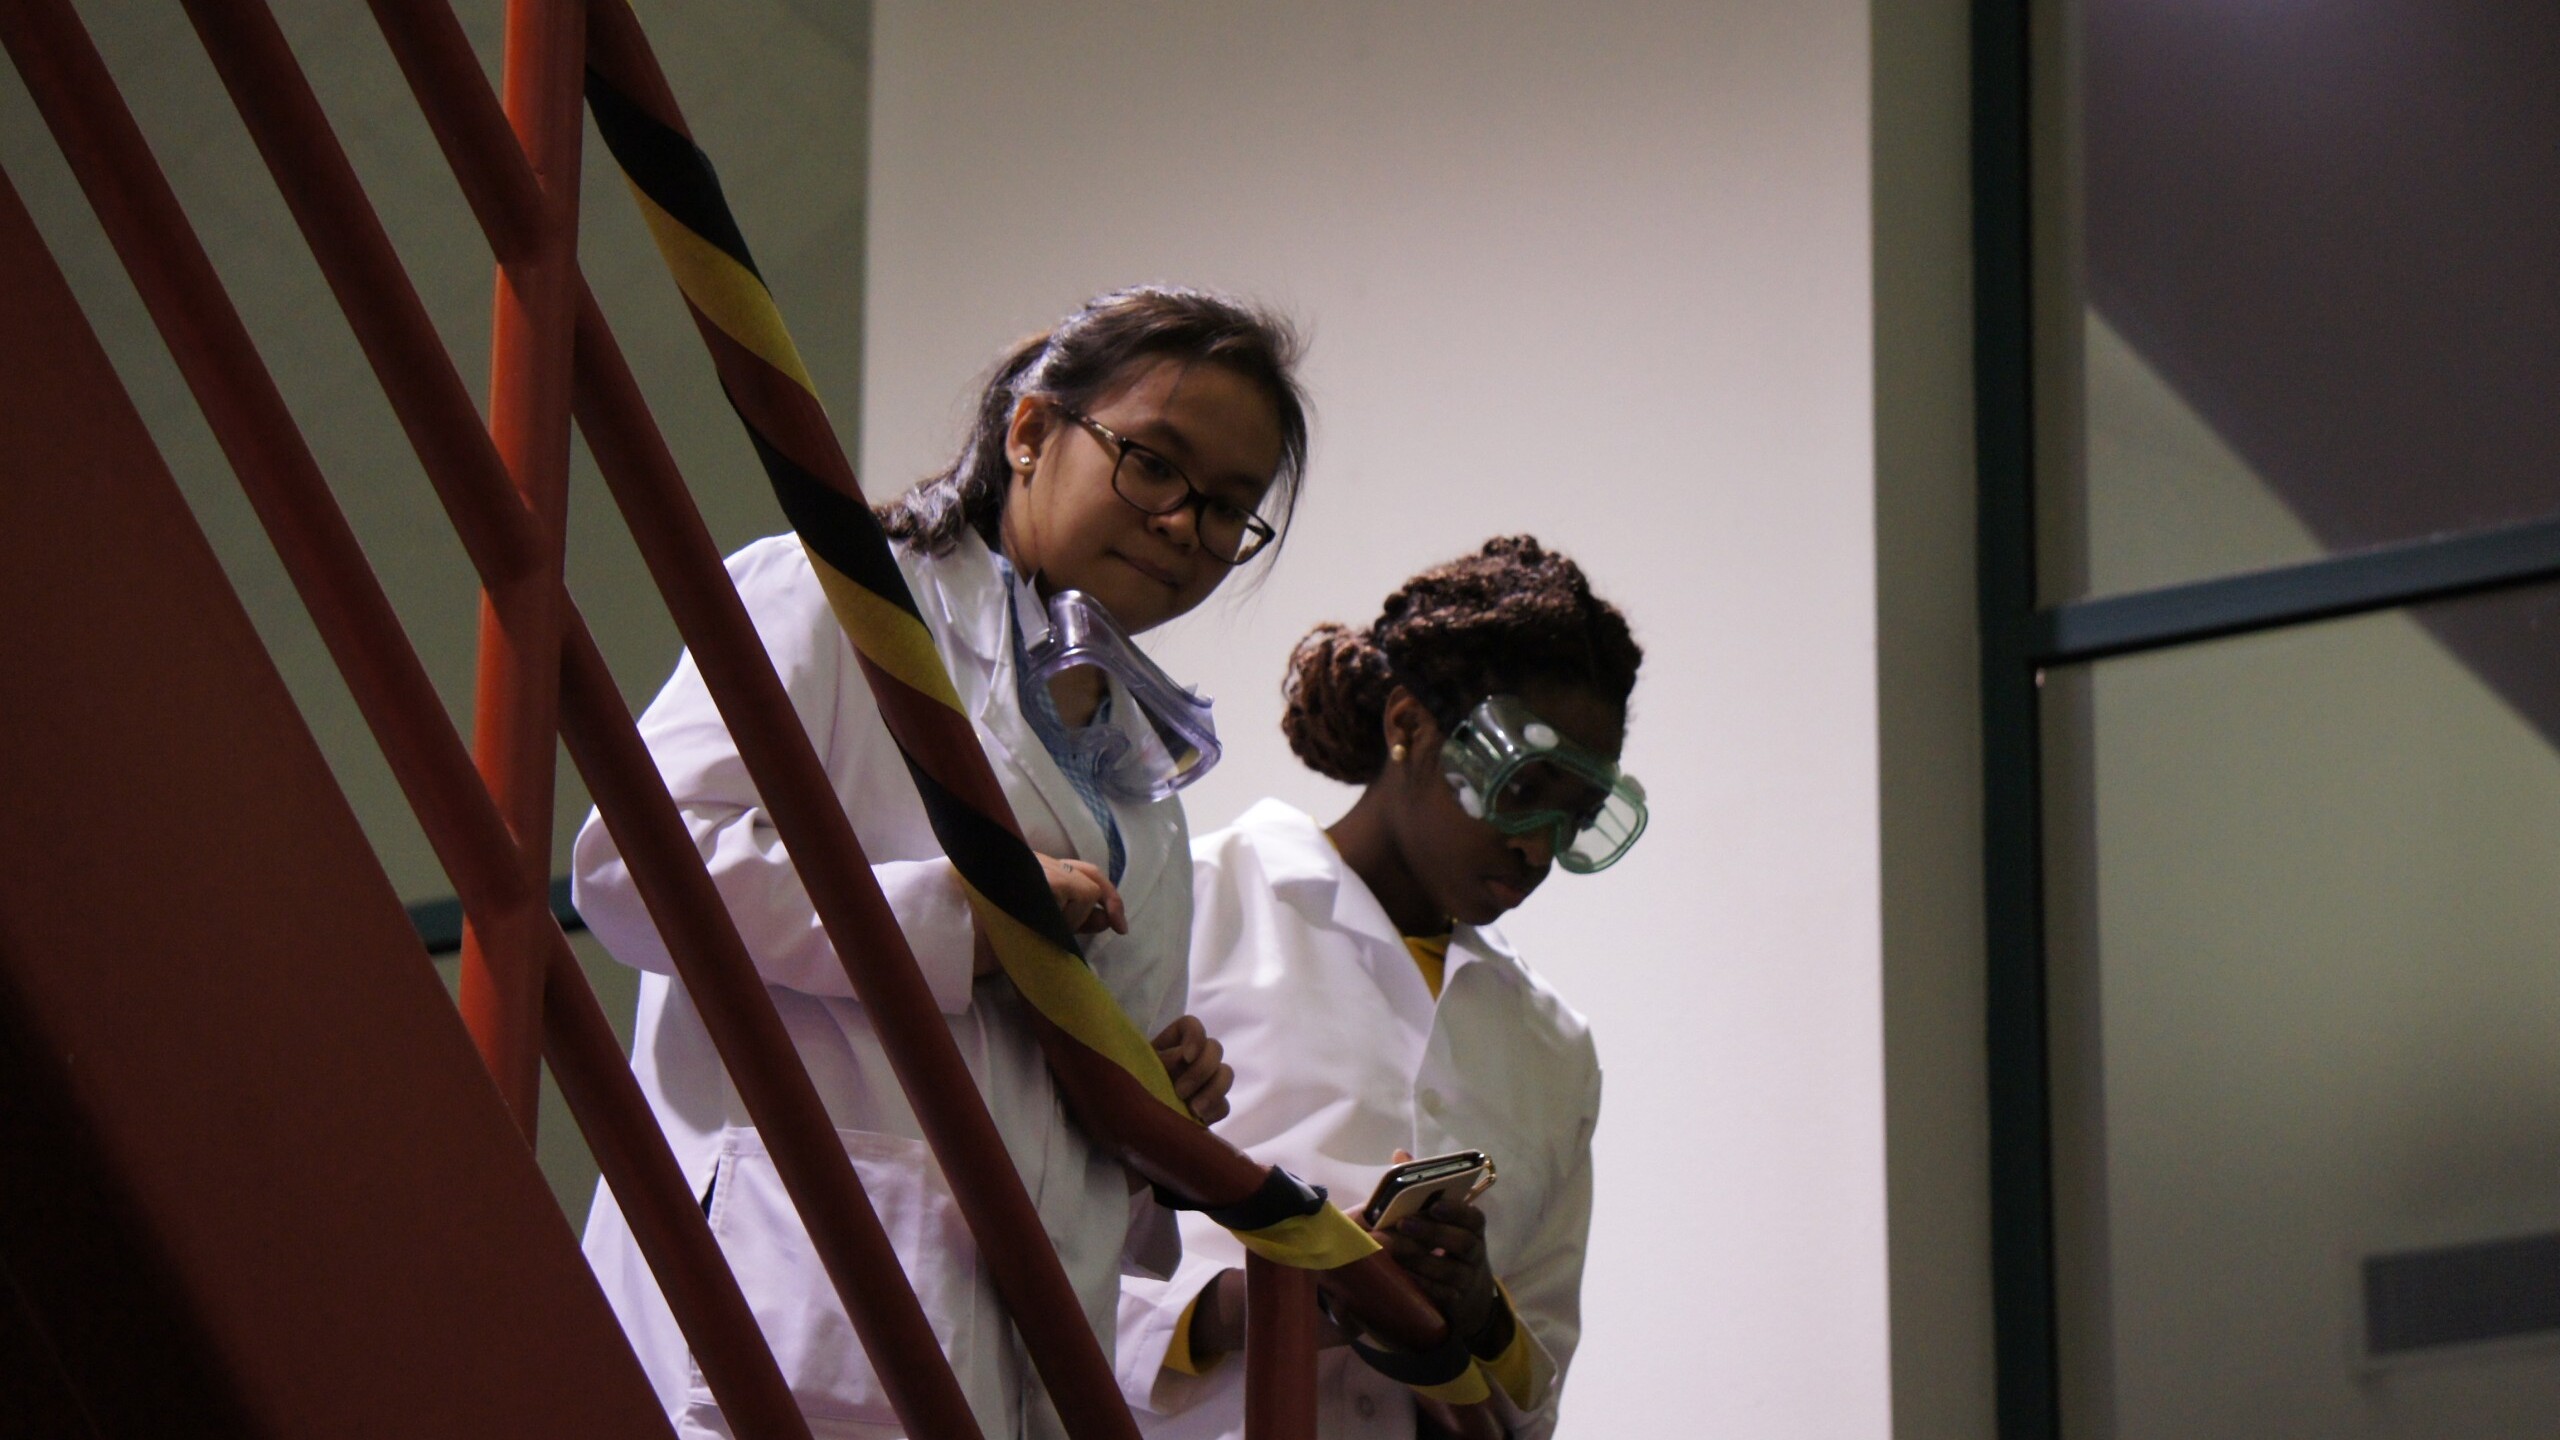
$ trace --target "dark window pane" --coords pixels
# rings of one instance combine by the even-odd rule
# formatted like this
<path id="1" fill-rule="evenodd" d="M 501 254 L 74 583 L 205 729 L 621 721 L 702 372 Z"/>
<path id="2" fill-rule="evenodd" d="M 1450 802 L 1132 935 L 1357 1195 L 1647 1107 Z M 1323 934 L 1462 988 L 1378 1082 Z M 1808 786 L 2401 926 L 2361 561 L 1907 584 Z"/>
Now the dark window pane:
<path id="1" fill-rule="evenodd" d="M 2079 6 L 2081 282 L 2087 306 L 2080 367 L 2086 479 L 2049 464 L 2048 505 L 2075 520 L 2048 544 L 2049 600 L 2137 589 L 2560 512 L 2560 100 L 2560 6 L 2545 0 L 2330 0 L 2317 4 L 2233 4 L 2223 0 L 2086 0 Z"/>

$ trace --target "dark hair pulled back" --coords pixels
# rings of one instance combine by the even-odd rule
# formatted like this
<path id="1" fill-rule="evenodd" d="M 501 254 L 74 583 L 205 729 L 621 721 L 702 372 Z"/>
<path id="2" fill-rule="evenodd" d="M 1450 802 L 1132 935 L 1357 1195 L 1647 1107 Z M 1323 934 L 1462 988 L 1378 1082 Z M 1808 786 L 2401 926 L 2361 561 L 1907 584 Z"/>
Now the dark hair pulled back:
<path id="1" fill-rule="evenodd" d="M 1379 776 L 1388 759 L 1383 722 L 1388 699 L 1398 684 L 1411 691 L 1447 732 L 1483 697 L 1540 683 L 1582 686 L 1622 706 L 1631 693 L 1643 655 L 1621 611 L 1592 593 L 1585 573 L 1571 560 L 1523 534 L 1488 540 L 1478 553 L 1423 571 L 1389 596 L 1378 619 L 1363 631 L 1330 622 L 1317 627 L 1294 649 L 1284 687 L 1283 730 L 1295 755 L 1318 773 L 1350 784 L 1365 784 Z"/>
<path id="2" fill-rule="evenodd" d="M 1139 366 L 1160 360 L 1223 366 L 1260 388 L 1271 402 L 1283 442 L 1269 511 L 1284 539 L 1308 453 L 1306 399 L 1294 375 L 1302 344 L 1287 320 L 1249 304 L 1205 291 L 1163 286 L 1138 286 L 1098 296 L 1050 330 L 1021 340 L 984 379 L 968 436 L 949 467 L 875 510 L 890 538 L 935 554 L 946 550 L 969 528 L 994 548 L 1001 548 L 1000 520 L 1012 477 L 1004 443 L 1016 404 L 1024 396 L 1041 396 L 1072 410 L 1091 410 L 1133 377 Z"/>

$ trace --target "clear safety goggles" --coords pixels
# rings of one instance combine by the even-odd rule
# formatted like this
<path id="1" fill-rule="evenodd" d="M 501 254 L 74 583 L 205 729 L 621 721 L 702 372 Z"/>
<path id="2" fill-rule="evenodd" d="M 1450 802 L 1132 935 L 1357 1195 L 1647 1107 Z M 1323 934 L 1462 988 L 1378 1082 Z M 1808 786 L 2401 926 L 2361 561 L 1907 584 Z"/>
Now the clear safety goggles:
<path id="1" fill-rule="evenodd" d="M 1613 763 L 1574 745 L 1514 696 L 1493 695 L 1480 702 L 1445 742 L 1440 753 L 1443 772 L 1465 811 L 1510 835 L 1549 831 L 1556 860 L 1568 871 L 1585 875 L 1605 868 L 1625 854 L 1646 827 L 1648 817 L 1642 786 Z"/>
<path id="2" fill-rule="evenodd" d="M 1043 606 L 1028 579 L 1016 578 L 1014 588 L 1017 619 L 1022 629 L 1032 679 L 1043 684 L 1062 671 L 1089 665 L 1118 680 L 1143 719 L 1140 725 L 1105 724 L 1075 732 L 1074 743 L 1095 757 L 1097 777 L 1114 798 L 1141 803 L 1164 799 L 1208 773 L 1223 754 L 1212 718 L 1212 701 L 1175 681 L 1138 649 L 1103 605 L 1077 589 L 1059 590 Z"/>

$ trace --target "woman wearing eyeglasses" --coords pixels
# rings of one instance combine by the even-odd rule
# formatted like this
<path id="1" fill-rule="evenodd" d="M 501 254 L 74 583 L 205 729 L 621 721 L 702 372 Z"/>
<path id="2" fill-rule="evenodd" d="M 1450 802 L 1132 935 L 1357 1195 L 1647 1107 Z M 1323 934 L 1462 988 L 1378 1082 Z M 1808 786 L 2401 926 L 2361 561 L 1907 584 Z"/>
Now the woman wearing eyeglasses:
<path id="1" fill-rule="evenodd" d="M 879 512 L 907 581 L 1028 841 L 1102 983 L 1156 1043 L 1183 1097 L 1206 1120 L 1222 1114 L 1229 1072 L 1197 1023 L 1183 1017 L 1190 900 L 1186 821 L 1172 792 L 1216 755 L 1199 705 L 1124 641 L 1190 610 L 1277 538 L 1304 466 L 1306 427 L 1292 335 L 1281 321 L 1212 294 L 1148 287 L 1106 295 L 1003 357 L 984 386 L 968 438 L 951 466 Z M 1172 1226 L 1067 1119 L 1035 1041 L 1029 1007 L 997 970 L 800 542 L 789 534 L 751 543 L 728 566 L 1107 1352 L 1123 1253 L 1171 1262 Z M 1056 1422 L 983 1274 L 952 1197 L 689 654 L 640 722 L 647 740 L 987 1435 L 1053 1434 Z M 815 1433 L 894 1435 L 898 1422 L 608 835 L 592 816 L 575 846 L 576 905 L 616 957 L 643 970 L 633 1065 Z M 729 1433 L 610 1193 L 598 1190 L 586 1251 L 681 1434 Z"/>
<path id="2" fill-rule="evenodd" d="M 1580 1329 L 1578 1294 L 1591 1204 L 1590 1149 L 1601 1080 L 1587 1024 L 1489 926 L 1532 894 L 1556 865 L 1583 875 L 1614 863 L 1645 826 L 1642 790 L 1616 766 L 1641 653 L 1621 613 L 1593 593 L 1579 567 L 1527 537 L 1509 537 L 1410 579 L 1365 630 L 1320 625 L 1291 657 L 1284 728 L 1295 753 L 1320 774 L 1363 787 L 1354 804 L 1328 826 L 1272 799 L 1195 844 L 1191 1008 L 1241 1062 L 1220 1135 L 1358 1207 L 1393 1160 L 1473 1149 L 1492 1159 L 1499 1179 L 1472 1204 L 1448 1198 L 1377 1236 L 1468 1343 L 1493 1390 L 1492 1416 L 1516 1436 L 1547 1436 Z M 1243 1252 L 1230 1236 L 1184 1219 L 1184 1259 L 1172 1280 L 1124 1279 L 1118 1350 L 1123 1382 L 1150 1437 L 1237 1437 L 1242 1431 Z M 1410 1437 L 1418 1433 L 1415 1396 L 1337 1345 L 1321 1352 L 1319 1431 L 1327 1437 Z"/>

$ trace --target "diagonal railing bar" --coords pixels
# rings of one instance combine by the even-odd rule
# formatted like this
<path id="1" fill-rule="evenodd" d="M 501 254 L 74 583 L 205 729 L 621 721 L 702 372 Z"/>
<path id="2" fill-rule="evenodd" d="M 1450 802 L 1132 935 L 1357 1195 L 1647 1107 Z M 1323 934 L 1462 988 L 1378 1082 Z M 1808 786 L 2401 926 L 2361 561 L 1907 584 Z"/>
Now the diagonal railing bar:
<path id="1" fill-rule="evenodd" d="M 901 1420 L 913 1434 L 975 1437 L 978 1427 L 762 983 L 637 732 L 612 676 L 575 606 L 562 600 L 561 730 L 755 1124 Z M 188 11 L 337 298 L 490 590 L 498 558 L 528 550 L 530 523 L 450 361 L 271 15 L 254 0 L 190 0 Z"/>
<path id="2" fill-rule="evenodd" d="M 473 914 L 490 933 L 524 937 L 545 965 L 544 1043 L 555 1075 L 725 1411 L 752 1433 L 805 1437 L 805 1425 L 557 923 L 544 924 L 545 896 L 527 886 L 519 853 L 262 361 L 96 51 L 63 0 L 0 5 L 0 34 L 189 385 L 446 870 Z"/>
<path id="3" fill-rule="evenodd" d="M 533 243 L 499 258 L 493 321 L 488 428 L 534 520 L 542 571 L 520 578 L 515 595 L 482 597 L 474 717 L 474 755 L 535 879 L 546 879 L 550 868 L 557 722 L 559 598 L 565 553 L 582 120 L 580 94 L 584 63 L 584 0 L 508 0 L 503 83 L 508 121 L 542 183 Z M 539 1109 L 539 1045 L 543 966 L 540 953 L 514 948 L 467 926 L 459 976 L 458 1007 L 522 1132 L 533 1137 Z"/>
<path id="4" fill-rule="evenodd" d="M 799 1160 L 789 1154 L 807 1139 L 788 1133 L 820 1111 L 783 1076 L 756 1067 L 757 1002 L 772 1037 L 780 1032 L 752 970 L 593 643 L 571 605 L 558 596 L 562 627 L 560 725 L 672 950 L 697 963 L 681 968 L 760 1127 L 772 1132 L 778 1166 L 803 1215 L 813 1215 L 812 1237 L 909 1428 L 927 1434 L 975 1433 L 919 1311 L 906 1323 L 914 1302 L 876 1225 L 829 1129 Z M 557 596 L 556 570 L 544 565 L 544 543 L 433 333 L 271 20 L 259 5 L 197 0 L 191 12 L 393 403 L 493 596 L 531 572 Z M 1417 1300 L 1382 1260 L 1357 1268 L 1393 1282 L 1352 1284 L 1355 1309 Z M 877 1311 L 858 1293 L 867 1250 L 870 1263 L 885 1259 L 897 1296 Z M 812 1211 L 813 1194 L 859 1211 L 840 1240 L 823 1233 L 840 1210 Z M 807 1076 L 785 1062 L 805 1093 Z M 1150 1111 L 1138 1124 L 1165 1123 Z M 501 598 L 501 621 L 514 619 Z M 758 1111 L 759 1092 L 773 1113 Z"/>

